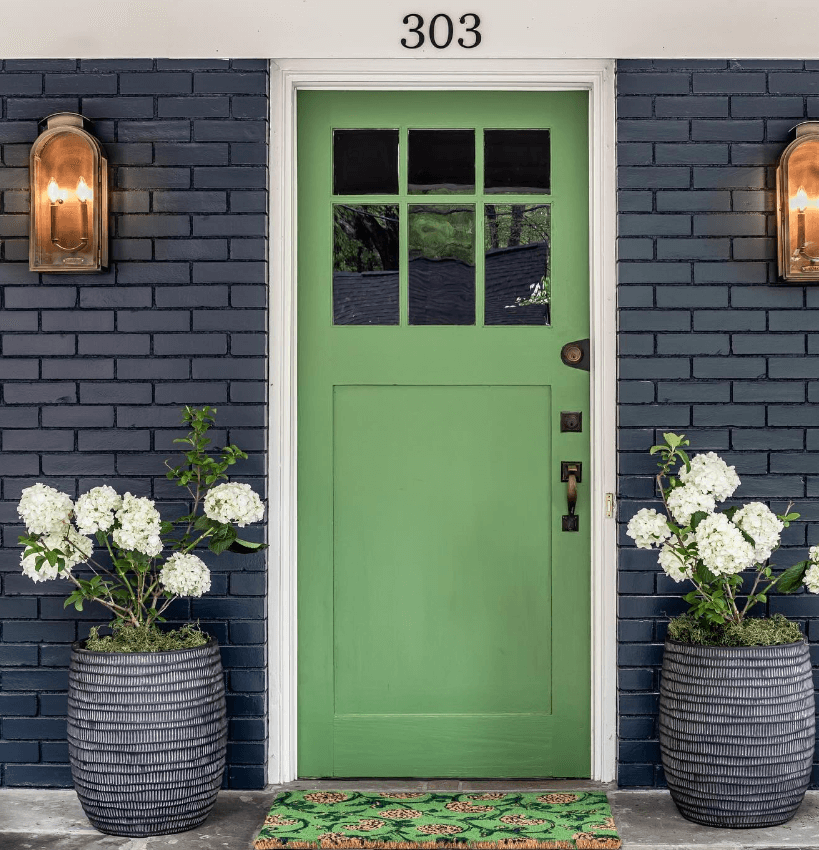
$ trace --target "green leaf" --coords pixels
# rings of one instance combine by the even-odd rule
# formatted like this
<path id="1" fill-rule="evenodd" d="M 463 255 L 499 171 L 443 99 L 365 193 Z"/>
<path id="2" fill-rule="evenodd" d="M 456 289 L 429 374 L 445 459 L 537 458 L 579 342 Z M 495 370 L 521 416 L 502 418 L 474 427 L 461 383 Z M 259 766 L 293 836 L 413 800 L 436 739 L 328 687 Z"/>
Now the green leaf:
<path id="1" fill-rule="evenodd" d="M 671 432 L 663 433 L 663 437 L 669 447 L 673 449 L 680 445 L 682 437 Z"/>
<path id="2" fill-rule="evenodd" d="M 740 531 L 745 540 L 754 547 L 756 546 L 756 542 L 753 537 L 742 529 Z"/>
<path id="3" fill-rule="evenodd" d="M 782 573 L 777 581 L 776 586 L 781 593 L 792 593 L 801 588 L 805 574 L 810 565 L 810 561 L 802 561 L 794 565 Z"/>
<path id="4" fill-rule="evenodd" d="M 242 554 L 249 554 L 260 551 L 267 548 L 267 544 L 236 539 L 228 548 L 231 552 Z"/>
<path id="5" fill-rule="evenodd" d="M 695 530 L 702 521 L 707 518 L 709 514 L 703 511 L 696 511 L 692 516 L 690 523 L 692 530 Z"/>
<path id="6" fill-rule="evenodd" d="M 214 535 L 209 541 L 208 548 L 216 554 L 220 554 L 231 546 L 237 537 L 237 531 L 231 526 L 227 525 L 223 525 Z"/>

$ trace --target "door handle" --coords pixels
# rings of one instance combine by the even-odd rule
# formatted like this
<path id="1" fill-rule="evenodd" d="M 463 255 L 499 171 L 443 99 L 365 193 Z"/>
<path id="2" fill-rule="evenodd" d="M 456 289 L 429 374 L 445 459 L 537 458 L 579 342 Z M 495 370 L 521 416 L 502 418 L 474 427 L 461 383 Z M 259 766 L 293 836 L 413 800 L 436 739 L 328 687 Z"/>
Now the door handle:
<path id="1" fill-rule="evenodd" d="M 582 481 L 582 464 L 579 462 L 571 462 L 563 461 L 561 464 L 561 482 L 567 483 L 567 509 L 568 513 L 562 517 L 562 530 L 565 532 L 575 532 L 579 531 L 579 517 L 575 514 L 577 499 L 577 484 Z"/>

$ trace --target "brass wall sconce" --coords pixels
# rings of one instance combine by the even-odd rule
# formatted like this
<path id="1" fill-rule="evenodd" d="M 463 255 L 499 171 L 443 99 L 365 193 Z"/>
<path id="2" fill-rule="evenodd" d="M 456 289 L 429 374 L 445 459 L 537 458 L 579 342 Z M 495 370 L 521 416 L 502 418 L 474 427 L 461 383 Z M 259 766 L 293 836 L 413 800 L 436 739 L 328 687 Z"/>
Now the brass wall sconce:
<path id="1" fill-rule="evenodd" d="M 819 122 L 804 122 L 796 126 L 796 137 L 781 155 L 777 170 L 777 231 L 779 275 L 782 279 L 792 281 L 819 281 Z"/>
<path id="2" fill-rule="evenodd" d="M 108 266 L 108 186 L 107 161 L 98 142 L 88 131 L 91 122 L 75 113 L 57 113 L 40 122 L 40 134 L 32 148 L 30 156 L 31 208 L 29 258 L 31 271 L 66 273 L 97 272 Z"/>

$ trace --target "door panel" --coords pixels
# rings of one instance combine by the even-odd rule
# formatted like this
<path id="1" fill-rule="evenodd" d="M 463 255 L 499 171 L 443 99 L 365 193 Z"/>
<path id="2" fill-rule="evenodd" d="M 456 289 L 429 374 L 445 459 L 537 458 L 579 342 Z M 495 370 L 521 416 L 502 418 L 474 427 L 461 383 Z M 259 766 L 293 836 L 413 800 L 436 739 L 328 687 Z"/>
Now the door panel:
<path id="1" fill-rule="evenodd" d="M 540 519 L 549 510 L 548 443 L 534 458 L 516 450 L 535 430 L 544 431 L 549 423 L 549 387 L 336 386 L 334 439 L 335 487 L 334 604 L 335 714 L 440 714 L 549 712 L 550 708 L 550 580 L 549 569 L 550 527 Z M 519 525 L 532 527 L 532 533 L 515 534 Z"/>
<path id="2" fill-rule="evenodd" d="M 578 489 L 579 533 L 561 531 L 567 484 L 560 484 L 560 460 L 588 462 L 588 434 L 559 432 L 560 410 L 588 412 L 588 373 L 561 364 L 561 346 L 588 335 L 588 215 L 587 98 L 582 92 L 303 92 L 298 101 L 299 217 L 299 504 L 299 771 L 301 776 L 585 776 L 589 770 L 589 527 L 584 478 Z M 366 150 L 355 139 L 366 139 L 374 153 L 372 173 L 366 173 Z M 520 306 L 534 291 L 547 292 L 548 299 Z"/>

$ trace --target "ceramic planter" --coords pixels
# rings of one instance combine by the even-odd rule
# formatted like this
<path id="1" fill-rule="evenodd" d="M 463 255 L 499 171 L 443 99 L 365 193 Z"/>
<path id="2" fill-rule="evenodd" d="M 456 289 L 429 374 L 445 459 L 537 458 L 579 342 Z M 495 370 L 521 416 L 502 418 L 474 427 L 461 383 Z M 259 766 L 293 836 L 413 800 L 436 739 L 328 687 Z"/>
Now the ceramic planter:
<path id="1" fill-rule="evenodd" d="M 720 647 L 688 645 L 669 640 L 665 644 L 660 693 L 659 735 L 664 771 L 671 794 L 681 814 L 691 821 L 717 827 L 745 828 L 777 825 L 789 821 L 800 804 L 810 781 L 815 741 L 815 707 L 809 647 L 806 642 L 766 647 Z"/>
<path id="2" fill-rule="evenodd" d="M 202 647 L 153 653 L 111 653 L 87 651 L 81 642 L 72 646 L 68 696 L 68 740 L 73 782 L 84 810 L 92 825 L 106 834 L 137 837 L 168 834 L 192 829 L 205 820 L 215 802 L 224 772 L 227 732 L 224 678 L 218 645 L 214 639 Z"/>

